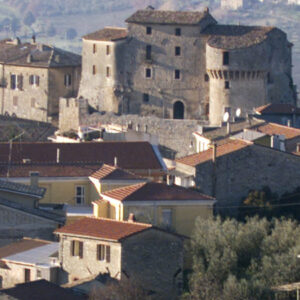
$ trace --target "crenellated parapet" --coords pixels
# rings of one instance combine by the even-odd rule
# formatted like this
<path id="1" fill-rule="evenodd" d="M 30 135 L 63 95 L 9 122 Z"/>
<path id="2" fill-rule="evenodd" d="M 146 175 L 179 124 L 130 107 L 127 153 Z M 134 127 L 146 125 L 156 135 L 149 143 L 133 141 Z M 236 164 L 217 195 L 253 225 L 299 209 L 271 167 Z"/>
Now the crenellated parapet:
<path id="1" fill-rule="evenodd" d="M 267 71 L 259 70 L 248 71 L 242 70 L 229 70 L 231 71 L 225 70 L 207 70 L 207 74 L 208 74 L 210 78 L 214 79 L 227 80 L 250 80 L 254 79 L 254 80 L 258 79 L 262 79 L 266 78 L 268 73 Z"/>

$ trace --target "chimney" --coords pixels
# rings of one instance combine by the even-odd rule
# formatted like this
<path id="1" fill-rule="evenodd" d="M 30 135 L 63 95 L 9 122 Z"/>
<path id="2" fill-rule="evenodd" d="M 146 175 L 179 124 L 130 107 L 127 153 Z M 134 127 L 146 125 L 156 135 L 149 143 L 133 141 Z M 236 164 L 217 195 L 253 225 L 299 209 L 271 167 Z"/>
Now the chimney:
<path id="1" fill-rule="evenodd" d="M 57 152 L 56 161 L 58 163 L 60 163 L 60 150 L 61 149 L 57 148 Z"/>
<path id="2" fill-rule="evenodd" d="M 300 152 L 300 143 L 297 143 L 296 150 L 296 152 Z"/>
<path id="3" fill-rule="evenodd" d="M 27 63 L 31 63 L 32 61 L 32 55 L 30 54 L 28 54 L 27 59 Z"/>
<path id="4" fill-rule="evenodd" d="M 29 172 L 30 180 L 30 185 L 33 187 L 38 187 L 39 177 L 39 172 L 35 171 L 31 171 Z"/>
<path id="5" fill-rule="evenodd" d="M 132 213 L 130 213 L 128 218 L 128 222 L 133 222 L 131 223 L 136 222 L 136 219 L 134 214 Z"/>
<path id="6" fill-rule="evenodd" d="M 291 127 L 291 120 L 289 120 L 291 119 L 287 120 L 287 126 L 290 127 Z"/>
<path id="7" fill-rule="evenodd" d="M 231 126 L 230 122 L 227 122 L 227 134 L 229 135 L 231 132 Z"/>
<path id="8" fill-rule="evenodd" d="M 17 37 L 16 40 L 16 44 L 19 45 L 21 44 L 21 41 L 19 37 Z"/>
<path id="9" fill-rule="evenodd" d="M 217 149 L 217 145 L 214 143 L 212 146 L 212 162 L 215 163 L 216 161 L 216 155 Z"/>
<path id="10" fill-rule="evenodd" d="M 36 37 L 34 33 L 32 36 L 32 44 L 35 44 L 36 42 Z"/>
<path id="11" fill-rule="evenodd" d="M 118 160 L 117 157 L 114 157 L 114 165 L 116 168 L 118 164 Z"/>

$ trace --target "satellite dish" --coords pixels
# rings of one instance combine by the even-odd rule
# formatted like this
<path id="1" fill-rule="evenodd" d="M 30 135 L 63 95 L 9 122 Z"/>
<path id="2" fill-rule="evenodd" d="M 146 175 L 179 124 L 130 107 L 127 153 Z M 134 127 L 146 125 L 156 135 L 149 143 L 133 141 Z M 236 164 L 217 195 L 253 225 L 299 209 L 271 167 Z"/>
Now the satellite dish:
<path id="1" fill-rule="evenodd" d="M 236 110 L 236 117 L 240 117 L 241 115 L 241 110 L 242 109 L 238 108 Z"/>
<path id="2" fill-rule="evenodd" d="M 227 112 L 225 112 L 223 116 L 223 120 L 224 122 L 228 122 L 229 118 L 229 113 Z"/>

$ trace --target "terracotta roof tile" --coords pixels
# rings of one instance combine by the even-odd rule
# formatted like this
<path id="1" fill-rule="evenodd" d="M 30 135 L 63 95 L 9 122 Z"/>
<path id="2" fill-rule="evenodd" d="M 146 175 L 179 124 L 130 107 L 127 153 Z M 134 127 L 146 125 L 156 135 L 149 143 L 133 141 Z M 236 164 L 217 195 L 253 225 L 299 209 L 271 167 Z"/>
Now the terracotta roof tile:
<path id="1" fill-rule="evenodd" d="M 102 197 L 109 197 L 121 201 L 155 201 L 160 201 L 175 200 L 173 201 L 182 200 L 214 200 L 214 198 L 186 188 L 175 185 L 170 186 L 162 183 L 146 182 L 119 188 L 102 193 Z"/>
<path id="2" fill-rule="evenodd" d="M 98 170 L 91 175 L 90 176 L 94 178 L 99 180 L 103 179 L 110 180 L 122 180 L 120 179 L 127 180 L 142 180 L 143 178 L 132 173 L 121 169 L 116 167 L 105 164 L 103 164 L 103 166 Z"/>
<path id="3" fill-rule="evenodd" d="M 52 243 L 49 241 L 36 239 L 24 238 L 24 239 L 14 242 L 11 243 L 0 248 L 0 258 L 2 258 L 15 254 L 25 251 Z"/>
<path id="4" fill-rule="evenodd" d="M 184 164 L 195 167 L 196 166 L 204 162 L 208 161 L 212 159 L 213 151 L 213 149 L 208 149 L 208 150 L 177 159 L 176 162 Z M 239 140 L 230 140 L 226 143 L 218 146 L 216 150 L 216 157 L 219 157 L 247 147 L 253 143 L 246 142 Z"/>
<path id="5" fill-rule="evenodd" d="M 278 104 L 272 103 L 270 103 L 263 106 L 261 106 L 255 109 L 256 112 L 260 114 L 294 114 L 292 113 L 300 114 L 300 108 L 298 108 L 291 104 L 285 103 L 276 103 Z"/>
<path id="6" fill-rule="evenodd" d="M 110 219 L 98 218 L 91 217 L 87 217 L 81 219 L 73 224 L 67 225 L 61 228 L 56 230 L 55 233 L 62 234 L 72 234 L 90 237 L 94 237 L 104 239 L 119 241 L 128 237 L 132 235 L 143 231 L 148 229 L 153 226 L 150 224 L 146 224 L 134 222 L 119 221 Z"/>
<path id="7" fill-rule="evenodd" d="M 89 34 L 83 36 L 83 39 L 89 40 L 100 41 L 115 41 L 126 38 L 127 36 L 127 29 L 125 28 L 119 28 L 109 27 L 105 27 L 105 28 Z"/>
<path id="8" fill-rule="evenodd" d="M 163 168 L 151 144 L 147 142 L 95 142 L 73 143 L 53 143 L 49 142 L 27 143 L 13 143 L 12 150 L 12 163 L 22 163 L 24 159 L 29 159 L 33 163 L 56 163 L 57 159 L 57 150 L 60 149 L 60 163 L 104 163 L 113 165 L 115 157 L 117 157 L 119 167 L 128 170 L 149 170 L 160 170 Z M 9 143 L 0 143 L 0 162 L 7 164 L 9 152 Z"/>
<path id="9" fill-rule="evenodd" d="M 300 129 L 295 128 L 282 125 L 274 123 L 268 123 L 257 127 L 256 130 L 262 133 L 264 133 L 270 135 L 284 135 L 286 139 L 292 139 L 298 137 L 300 137 Z"/>
<path id="10" fill-rule="evenodd" d="M 139 10 L 127 19 L 126 20 L 127 23 L 137 23 L 160 24 L 177 24 L 192 25 L 196 25 L 200 23 L 204 19 L 208 17 L 214 20 L 212 16 L 208 12 L 204 11 L 200 12 L 190 11 L 168 11 L 160 10 L 146 9 L 144 10 Z"/>

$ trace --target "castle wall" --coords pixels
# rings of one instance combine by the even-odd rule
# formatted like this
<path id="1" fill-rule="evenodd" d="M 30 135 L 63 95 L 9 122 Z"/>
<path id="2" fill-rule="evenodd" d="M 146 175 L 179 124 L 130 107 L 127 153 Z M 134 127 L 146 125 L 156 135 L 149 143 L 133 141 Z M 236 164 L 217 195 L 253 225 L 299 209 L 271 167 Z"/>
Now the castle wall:
<path id="1" fill-rule="evenodd" d="M 79 94 L 81 96 L 89 99 L 89 104 L 98 111 L 112 111 L 116 113 L 120 111 L 120 102 L 122 102 L 123 92 L 124 70 L 124 48 L 125 44 L 123 40 L 115 42 L 93 41 L 83 39 L 82 62 L 82 76 Z"/>
<path id="2" fill-rule="evenodd" d="M 184 105 L 184 118 L 187 119 L 193 118 L 198 119 L 203 115 L 205 105 L 208 101 L 208 84 L 205 80 L 205 37 L 199 39 L 199 34 L 201 30 L 201 26 L 196 26 L 144 24 L 129 24 L 128 29 L 129 33 L 126 57 L 127 82 L 132 92 L 128 95 L 129 109 L 130 113 L 140 113 L 143 115 L 155 115 L 160 117 L 173 118 L 173 106 L 176 101 L 181 101 Z M 146 46 L 151 44 L 151 59 L 146 59 Z M 146 68 L 151 69 L 151 78 L 146 78 L 145 73 Z M 152 31 L 151 35 L 146 35 L 146 27 L 151 25 Z M 181 28 L 181 33 L 180 37 L 175 35 L 175 28 Z M 180 79 L 175 79 L 175 70 L 180 70 Z M 175 55 L 175 47 L 180 47 L 180 55 Z M 145 103 L 143 94 L 149 94 L 149 100 Z"/>

